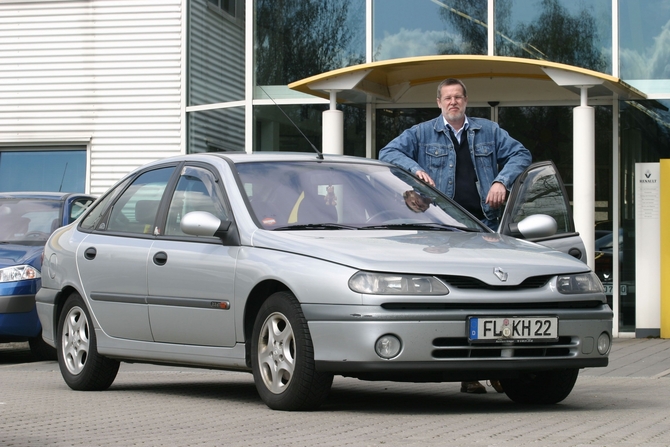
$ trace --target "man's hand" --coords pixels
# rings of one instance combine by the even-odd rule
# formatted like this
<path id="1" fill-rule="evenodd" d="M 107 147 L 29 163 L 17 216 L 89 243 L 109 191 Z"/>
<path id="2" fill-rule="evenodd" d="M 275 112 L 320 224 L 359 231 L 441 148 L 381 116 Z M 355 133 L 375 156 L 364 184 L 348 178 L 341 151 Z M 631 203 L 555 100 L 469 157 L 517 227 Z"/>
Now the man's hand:
<path id="1" fill-rule="evenodd" d="M 431 186 L 435 186 L 435 183 L 431 177 L 424 171 L 420 171 L 422 170 L 416 172 L 416 177 L 427 183 Z"/>
<path id="2" fill-rule="evenodd" d="M 494 209 L 498 208 L 504 204 L 506 198 L 507 192 L 506 188 L 502 183 L 498 182 L 494 182 L 491 187 L 489 191 L 486 199 L 486 203 Z"/>

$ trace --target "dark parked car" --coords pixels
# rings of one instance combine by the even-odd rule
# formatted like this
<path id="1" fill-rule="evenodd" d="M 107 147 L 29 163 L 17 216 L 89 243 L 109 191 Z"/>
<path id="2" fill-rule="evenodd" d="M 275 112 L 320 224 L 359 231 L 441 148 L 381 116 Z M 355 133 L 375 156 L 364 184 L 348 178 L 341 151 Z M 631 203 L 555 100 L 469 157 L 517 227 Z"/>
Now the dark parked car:
<path id="1" fill-rule="evenodd" d="M 272 409 L 299 410 L 316 408 L 327 395 L 335 374 L 370 380 L 425 381 L 500 380 L 507 395 L 516 402 L 552 404 L 561 401 L 571 392 L 580 368 L 607 366 L 613 317 L 599 280 L 586 264 L 565 253 L 517 237 L 533 238 L 581 256 L 564 192 L 551 164 L 543 164 L 525 172 L 511 197 L 527 203 L 506 207 L 514 214 L 503 219 L 501 233 L 494 233 L 448 198 L 402 169 L 374 160 L 353 157 L 276 153 L 251 154 L 215 153 L 189 155 L 155 162 L 130 173 L 87 210 L 79 222 L 56 231 L 46 245 L 43 284 L 37 296 L 38 311 L 48 343 L 56 346 L 62 376 L 71 389 L 100 391 L 112 385 L 121 361 L 165 363 L 252 372 L 260 397 Z"/>
<path id="2" fill-rule="evenodd" d="M 41 336 L 42 330 L 35 307 L 35 295 L 41 284 L 41 269 L 43 248 L 48 238 L 55 229 L 72 222 L 96 199 L 92 196 L 70 193 L 18 192 L 14 193 L 0 193 L 0 342 L 29 341 L 32 353 L 39 359 L 56 359 L 55 350 L 44 342 Z"/>

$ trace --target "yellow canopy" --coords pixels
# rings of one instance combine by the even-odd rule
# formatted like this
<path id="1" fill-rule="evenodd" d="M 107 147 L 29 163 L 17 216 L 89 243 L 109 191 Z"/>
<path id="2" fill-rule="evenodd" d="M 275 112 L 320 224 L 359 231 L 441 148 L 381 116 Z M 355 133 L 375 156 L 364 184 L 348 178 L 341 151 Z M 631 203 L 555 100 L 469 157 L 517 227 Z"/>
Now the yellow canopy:
<path id="1" fill-rule="evenodd" d="M 381 61 L 342 68 L 303 79 L 289 84 L 291 89 L 329 99 L 331 90 L 337 91 L 337 99 L 341 102 L 366 103 L 373 97 L 378 103 L 404 104 L 408 107 L 435 103 L 437 83 L 446 78 L 451 77 L 462 79 L 467 86 L 470 105 L 477 103 L 499 102 L 508 104 L 539 103 L 573 103 L 580 98 L 580 85 L 589 85 L 588 94 L 589 100 L 599 98 L 610 100 L 615 93 L 622 99 L 645 99 L 646 95 L 616 77 L 590 70 L 563 64 L 531 59 L 509 57 L 466 55 L 448 55 L 405 58 Z"/>

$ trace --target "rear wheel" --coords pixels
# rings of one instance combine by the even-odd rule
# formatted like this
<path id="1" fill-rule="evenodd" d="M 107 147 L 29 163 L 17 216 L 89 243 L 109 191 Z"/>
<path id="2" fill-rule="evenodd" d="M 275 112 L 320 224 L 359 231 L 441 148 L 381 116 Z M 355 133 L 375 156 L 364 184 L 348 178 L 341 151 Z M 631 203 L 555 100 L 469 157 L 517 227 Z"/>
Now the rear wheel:
<path id="1" fill-rule="evenodd" d="M 578 376 L 579 369 L 566 369 L 564 370 L 542 371 L 537 373 L 527 374 L 515 379 L 501 379 L 502 388 L 507 396 L 515 402 L 525 404 L 554 404 L 562 401 L 569 395 L 573 388 Z"/>
<path id="2" fill-rule="evenodd" d="M 74 390 L 91 391 L 99 391 L 107 389 L 113 382 L 117 374 L 120 365 L 118 361 L 107 358 L 98 354 L 97 350 L 95 333 L 85 303 L 79 294 L 73 293 L 67 300 L 59 319 L 57 339 L 57 351 L 59 366 L 63 377 L 68 386 Z"/>
<path id="3" fill-rule="evenodd" d="M 252 340 L 252 367 L 255 384 L 261 398 L 271 409 L 292 411 L 316 409 L 327 396 L 332 385 L 333 375 L 317 372 L 315 368 L 313 346 L 306 319 L 296 298 L 289 292 L 276 292 L 261 306 L 254 325 Z"/>

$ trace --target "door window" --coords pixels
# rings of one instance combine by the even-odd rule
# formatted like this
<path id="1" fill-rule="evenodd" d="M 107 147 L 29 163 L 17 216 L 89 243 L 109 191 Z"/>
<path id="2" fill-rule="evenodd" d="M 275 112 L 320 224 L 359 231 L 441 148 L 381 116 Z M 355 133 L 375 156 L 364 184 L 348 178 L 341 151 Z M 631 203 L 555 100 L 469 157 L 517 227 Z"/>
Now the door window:
<path id="1" fill-rule="evenodd" d="M 512 207 L 511 211 L 505 215 L 506 224 L 519 222 L 529 216 L 537 214 L 545 214 L 554 218 L 558 224 L 556 234 L 574 233 L 574 226 L 570 207 L 563 184 L 555 167 L 552 162 L 543 162 L 534 165 L 521 176 L 515 186 L 516 194 L 511 195 L 510 200 Z"/>
<path id="2" fill-rule="evenodd" d="M 108 231 L 144 234 L 152 234 L 161 199 L 175 167 L 167 167 L 146 172 L 137 177 L 113 205 L 107 227 Z"/>
<path id="3" fill-rule="evenodd" d="M 181 219 L 188 213 L 195 211 L 202 211 L 210 213 L 223 221 L 230 219 L 224 206 L 221 194 L 217 185 L 216 177 L 209 171 L 200 167 L 184 166 L 170 204 L 165 234 L 176 236 L 188 236 L 180 229 Z"/>

